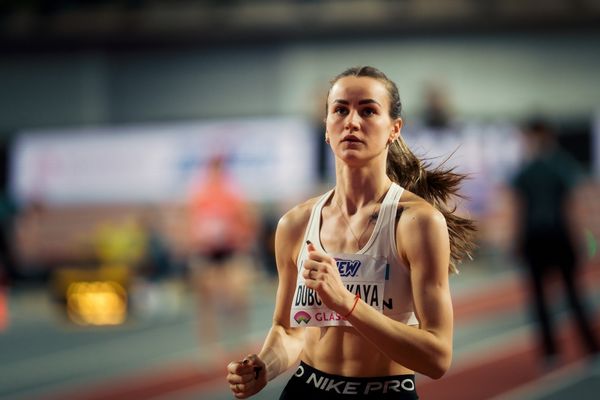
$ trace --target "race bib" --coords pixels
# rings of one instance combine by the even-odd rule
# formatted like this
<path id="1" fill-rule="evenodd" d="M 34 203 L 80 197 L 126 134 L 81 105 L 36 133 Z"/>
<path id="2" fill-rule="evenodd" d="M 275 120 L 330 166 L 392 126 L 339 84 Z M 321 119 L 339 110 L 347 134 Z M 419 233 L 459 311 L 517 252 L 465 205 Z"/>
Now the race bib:
<path id="1" fill-rule="evenodd" d="M 351 293 L 358 294 L 363 301 L 381 313 L 383 309 L 385 282 L 389 275 L 389 266 L 385 258 L 376 258 L 372 256 L 363 254 L 335 254 L 334 257 L 343 283 Z M 352 325 L 339 314 L 327 308 L 314 290 L 306 287 L 304 277 L 299 271 L 291 310 L 291 319 L 290 323 L 292 327 L 319 326 L 350 326 Z M 303 270 L 301 265 L 299 270 Z"/>

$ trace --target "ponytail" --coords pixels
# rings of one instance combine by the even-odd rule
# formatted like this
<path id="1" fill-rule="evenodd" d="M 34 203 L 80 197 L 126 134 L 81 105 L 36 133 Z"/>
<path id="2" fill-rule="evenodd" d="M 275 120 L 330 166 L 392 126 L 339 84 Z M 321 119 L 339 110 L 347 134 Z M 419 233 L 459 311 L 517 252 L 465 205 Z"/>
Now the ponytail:
<path id="1" fill-rule="evenodd" d="M 455 214 L 456 206 L 450 208 L 447 203 L 454 197 L 462 197 L 459 192 L 461 182 L 465 179 L 465 175 L 453 172 L 453 168 L 443 170 L 442 166 L 430 170 L 431 165 L 420 160 L 410 149 L 401 136 L 389 146 L 386 172 L 389 178 L 401 186 L 423 198 L 443 214 L 448 228 L 450 240 L 450 263 L 449 268 L 450 272 L 458 273 L 457 265 L 461 262 L 465 255 L 469 256 L 474 247 L 474 234 L 476 230 L 474 222 L 467 218 L 461 217 Z"/>

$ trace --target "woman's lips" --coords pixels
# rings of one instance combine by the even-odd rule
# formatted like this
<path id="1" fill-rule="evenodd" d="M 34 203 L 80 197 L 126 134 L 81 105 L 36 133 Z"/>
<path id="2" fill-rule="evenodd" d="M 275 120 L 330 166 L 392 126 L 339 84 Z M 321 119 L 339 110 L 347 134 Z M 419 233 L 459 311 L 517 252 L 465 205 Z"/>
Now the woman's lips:
<path id="1" fill-rule="evenodd" d="M 350 135 L 351 136 L 347 136 L 341 141 L 344 142 L 351 142 L 362 143 L 362 142 L 358 137 Z"/>

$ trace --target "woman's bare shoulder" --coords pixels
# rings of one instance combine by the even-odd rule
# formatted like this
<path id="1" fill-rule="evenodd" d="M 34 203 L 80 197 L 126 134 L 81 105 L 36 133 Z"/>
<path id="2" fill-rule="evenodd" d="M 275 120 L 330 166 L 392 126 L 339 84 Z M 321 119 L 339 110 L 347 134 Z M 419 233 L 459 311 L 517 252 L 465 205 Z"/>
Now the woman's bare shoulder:
<path id="1" fill-rule="evenodd" d="M 422 260 L 432 260 L 432 255 L 443 254 L 449 255 L 448 240 L 448 231 L 446 221 L 443 214 L 432 205 L 421 197 L 411 192 L 405 192 L 399 202 L 399 213 L 400 217 L 396 229 L 396 243 L 400 255 L 412 270 L 416 265 L 430 265 L 426 263 Z M 439 258 L 443 261 L 438 263 L 444 271 L 447 270 L 449 260 Z"/>
<path id="2" fill-rule="evenodd" d="M 441 224 L 445 229 L 446 224 L 443 214 L 431 204 L 421 197 L 416 194 L 409 191 L 405 190 L 398 204 L 398 213 L 401 217 L 398 225 L 398 229 L 412 229 L 417 227 L 421 227 Z"/>
<path id="3" fill-rule="evenodd" d="M 280 219 L 278 225 L 278 232 L 289 235 L 303 234 L 310 217 L 313 207 L 320 197 L 314 197 L 303 202 L 295 206 L 284 214 Z"/>

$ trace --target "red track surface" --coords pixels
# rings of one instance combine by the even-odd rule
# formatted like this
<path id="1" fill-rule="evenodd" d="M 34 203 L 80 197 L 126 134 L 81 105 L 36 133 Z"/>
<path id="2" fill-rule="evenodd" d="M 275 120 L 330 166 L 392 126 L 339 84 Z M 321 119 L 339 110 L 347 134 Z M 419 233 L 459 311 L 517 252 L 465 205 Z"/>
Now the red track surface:
<path id="1" fill-rule="evenodd" d="M 492 349 L 469 362 L 451 369 L 442 379 L 435 381 L 424 378 L 417 385 L 420 397 L 425 399 L 443 400 L 447 399 L 476 400 L 488 399 L 511 390 L 516 387 L 526 384 L 542 377 L 544 373 L 540 364 L 539 352 L 533 340 L 528 340 L 518 343 L 512 343 L 508 346 Z M 563 365 L 571 364 L 583 357 L 582 351 L 576 346 L 579 342 L 577 335 L 572 326 L 568 326 L 560 332 L 559 341 Z M 600 323 L 596 323 L 596 332 L 600 334 Z"/>
<path id="2" fill-rule="evenodd" d="M 446 400 L 444 399 L 479 400 L 491 398 L 538 379 L 543 376 L 539 360 L 537 348 L 533 337 L 528 337 L 499 346 L 456 363 L 442 379 L 435 381 L 422 376 L 418 381 L 418 391 L 422 399 Z M 50 400 L 67 399 L 74 400 L 135 400 L 148 399 L 184 389 L 195 389 L 199 391 L 208 386 L 213 388 L 216 380 L 222 379 L 223 388 L 225 388 L 225 366 L 227 361 L 223 360 L 217 369 L 200 370 L 198 365 L 181 363 L 170 366 L 166 365 L 164 369 L 124 377 L 119 380 L 86 387 L 76 393 L 65 393 L 47 398 Z M 526 306 L 527 298 L 521 282 L 517 280 L 509 280 L 474 294 L 455 300 L 455 319 L 457 324 L 512 310 L 519 310 Z M 573 328 L 569 325 L 561 330 L 559 336 L 563 365 L 575 362 L 583 357 L 583 352 L 578 347 L 578 338 Z M 600 267 L 588 267 L 582 274 L 583 288 L 588 292 L 600 287 Z M 600 333 L 600 320 L 595 324 L 596 332 Z M 257 344 L 252 351 L 261 346 Z M 238 351 L 235 355 L 243 354 Z"/>
<path id="3" fill-rule="evenodd" d="M 420 398 L 442 400 L 448 399 L 475 400 L 489 399 L 540 378 L 544 375 L 537 343 L 534 336 L 529 337 L 503 346 L 492 348 L 481 354 L 450 369 L 442 379 L 434 381 L 424 377 L 417 385 Z M 527 306 L 527 295 L 520 281 L 509 281 L 507 284 L 487 290 L 485 294 L 471 298 L 467 297 L 455 302 L 455 318 L 458 323 L 488 314 Z M 580 342 L 577 332 L 570 323 L 560 330 L 557 338 L 561 354 L 561 365 L 568 365 L 585 357 L 583 350 L 577 346 Z M 586 293 L 599 287 L 600 279 L 600 266 L 590 267 L 584 270 L 581 276 L 582 287 Z M 600 319 L 596 317 L 595 333 L 600 337 Z M 562 289 L 553 284 L 549 289 Z"/>

